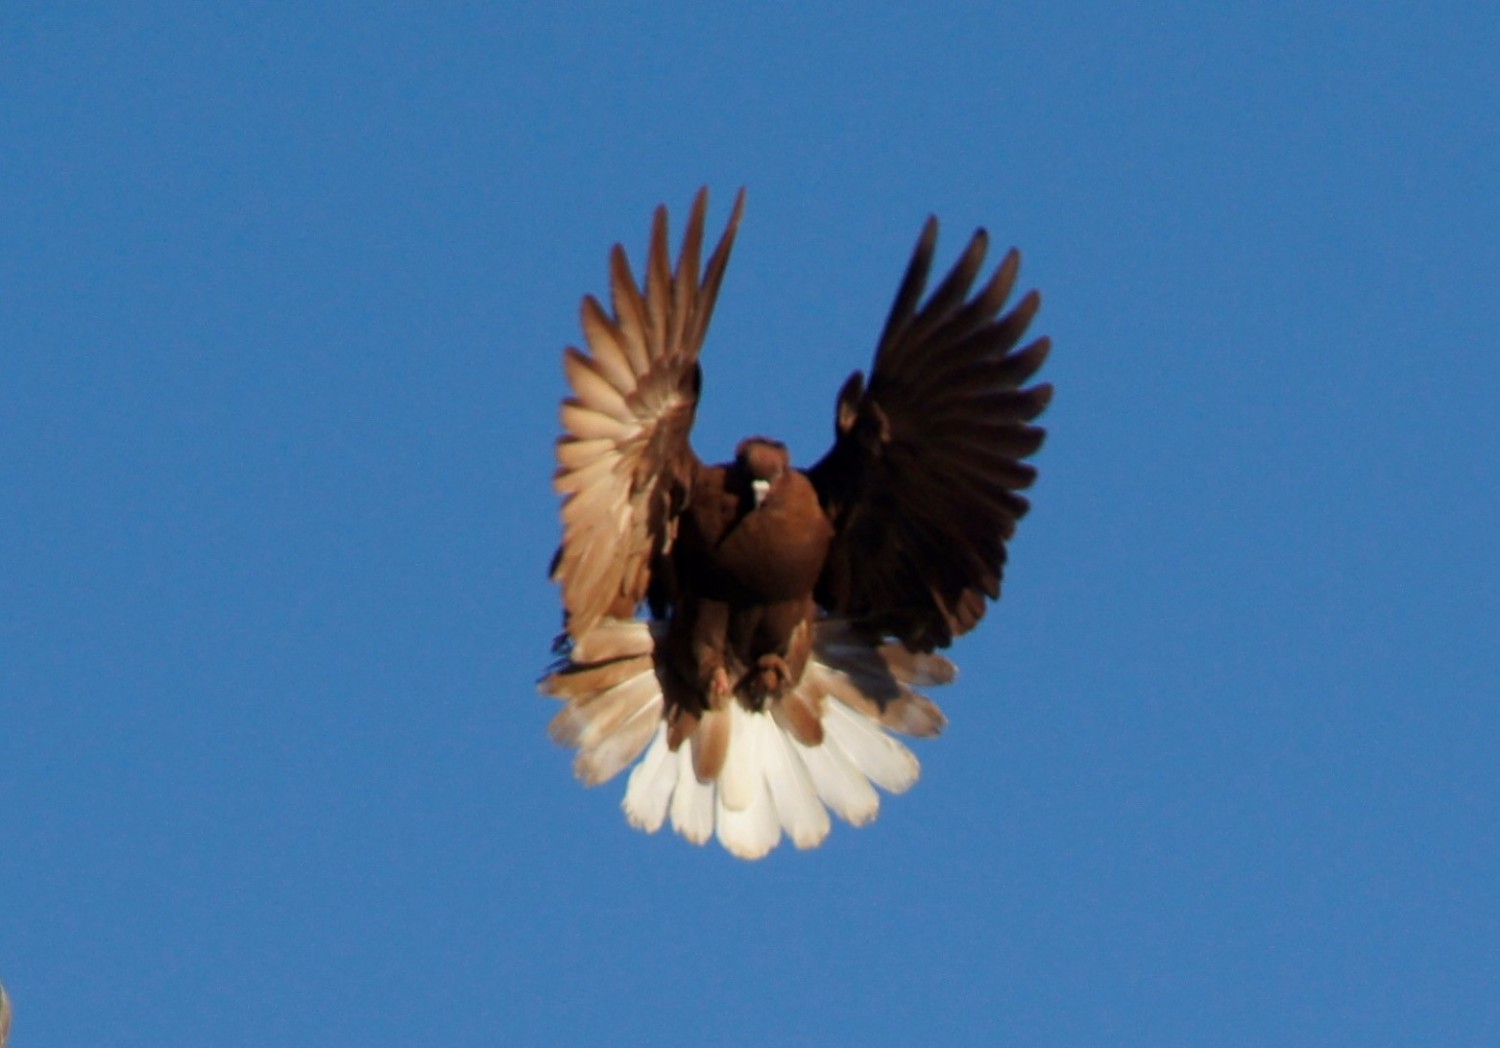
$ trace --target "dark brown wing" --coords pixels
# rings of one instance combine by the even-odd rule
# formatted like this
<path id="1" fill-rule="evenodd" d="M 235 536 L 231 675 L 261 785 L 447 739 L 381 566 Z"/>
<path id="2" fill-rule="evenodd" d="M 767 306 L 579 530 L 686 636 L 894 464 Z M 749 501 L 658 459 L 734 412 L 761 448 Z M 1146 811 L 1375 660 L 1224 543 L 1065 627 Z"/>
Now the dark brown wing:
<path id="1" fill-rule="evenodd" d="M 988 599 L 998 599 L 1007 541 L 1030 504 L 1017 492 L 1033 483 L 1037 471 L 1023 460 L 1041 446 L 1045 431 L 1029 424 L 1045 409 L 1053 393 L 1049 384 L 1020 388 L 1042 364 L 1051 343 L 1043 337 L 1015 350 L 1040 302 L 1037 292 L 1028 292 L 1005 316 L 1000 314 L 1020 268 L 1018 252 L 1011 250 L 988 281 L 970 296 L 989 242 L 984 230 L 977 232 L 947 277 L 920 306 L 937 237 L 937 221 L 928 219 L 878 345 L 868 387 L 859 371 L 850 377 L 839 394 L 835 445 L 809 473 L 837 533 L 818 587 L 818 601 L 825 609 L 851 616 L 921 652 L 946 645 L 980 621 Z"/>
<path id="2" fill-rule="evenodd" d="M 655 213 L 643 291 L 636 285 L 623 248 L 617 244 L 611 255 L 611 314 L 592 295 L 583 299 L 582 324 L 590 354 L 568 347 L 564 367 L 573 392 L 560 409 L 565 434 L 558 439 L 555 489 L 563 495 L 564 539 L 552 566 L 552 578 L 561 584 L 569 634 L 577 640 L 607 615 L 630 617 L 648 590 L 652 560 L 664 549 L 699 465 L 688 441 L 701 383 L 698 357 L 742 213 L 744 193 L 739 194 L 726 230 L 699 278 L 707 191 L 702 189 L 695 199 L 675 271 L 670 266 L 666 208 Z"/>

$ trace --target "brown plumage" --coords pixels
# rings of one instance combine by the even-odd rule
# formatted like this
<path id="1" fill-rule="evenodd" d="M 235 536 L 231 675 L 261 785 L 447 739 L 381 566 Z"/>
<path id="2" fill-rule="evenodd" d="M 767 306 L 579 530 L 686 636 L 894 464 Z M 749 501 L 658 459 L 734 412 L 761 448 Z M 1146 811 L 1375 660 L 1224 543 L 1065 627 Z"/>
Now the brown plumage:
<path id="1" fill-rule="evenodd" d="M 655 214 L 643 286 L 637 286 L 621 246 L 611 252 L 609 311 L 591 296 L 584 299 L 581 322 L 590 352 L 567 348 L 563 363 L 574 394 L 563 403 L 555 487 L 563 496 L 564 537 L 551 571 L 562 590 L 566 630 L 543 690 L 568 703 L 552 724 L 554 739 L 579 749 L 576 771 L 587 784 L 605 781 L 638 759 L 623 805 L 632 823 L 653 832 L 669 817 L 681 834 L 701 844 L 712 831 L 735 855 L 765 855 L 785 830 L 799 847 L 816 846 L 828 832 L 827 807 L 855 825 L 872 819 L 879 802 L 870 782 L 897 793 L 916 781 L 916 758 L 885 731 L 934 736 L 945 724 L 938 708 L 913 688 L 951 681 L 953 665 L 933 651 L 973 628 L 999 593 L 1006 550 L 1037 472 L 1024 460 L 1040 448 L 1044 431 L 1031 424 L 1051 399 L 1048 384 L 1022 388 L 1048 355 L 1045 337 L 1016 349 L 1040 302 L 1033 291 L 1002 315 L 1020 266 L 1014 249 L 975 291 L 989 241 L 980 230 L 941 283 L 923 300 L 937 237 L 936 219 L 926 223 L 881 335 L 868 382 L 856 371 L 838 393 L 834 445 L 815 466 L 796 470 L 783 444 L 760 436 L 742 440 L 731 462 L 705 466 L 688 443 L 701 385 L 699 354 L 743 210 L 742 190 L 720 241 L 700 271 L 707 194 L 699 191 L 674 269 L 664 207 Z"/>

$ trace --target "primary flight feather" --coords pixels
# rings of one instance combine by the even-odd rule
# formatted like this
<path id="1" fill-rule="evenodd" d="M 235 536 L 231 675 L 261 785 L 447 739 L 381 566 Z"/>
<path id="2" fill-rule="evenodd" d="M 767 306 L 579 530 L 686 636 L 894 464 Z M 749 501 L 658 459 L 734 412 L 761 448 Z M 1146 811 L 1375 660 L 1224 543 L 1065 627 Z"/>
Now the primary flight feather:
<path id="1" fill-rule="evenodd" d="M 881 335 L 868 379 L 856 371 L 837 394 L 834 444 L 816 465 L 794 469 L 785 445 L 762 436 L 746 438 L 727 464 L 705 465 L 688 442 L 702 381 L 699 355 L 744 208 L 742 190 L 718 245 L 701 265 L 708 193 L 698 192 L 674 267 L 665 208 L 656 210 L 642 282 L 638 283 L 620 245 L 610 253 L 609 308 L 590 295 L 582 303 L 586 353 L 569 346 L 563 360 L 572 395 L 564 401 L 554 484 L 562 498 L 563 540 L 551 567 L 562 593 L 566 628 L 542 690 L 566 702 L 550 728 L 554 740 L 579 750 L 574 770 L 587 785 L 602 783 L 633 765 L 622 806 L 630 823 L 651 833 L 666 823 L 700 845 L 713 835 L 740 858 L 760 858 L 786 834 L 799 849 L 818 846 L 830 831 L 829 811 L 857 826 L 876 817 L 880 788 L 898 794 L 917 781 L 919 763 L 892 734 L 937 735 L 946 719 L 918 689 L 951 681 L 955 668 L 935 651 L 974 627 L 999 592 L 1008 541 L 1029 504 L 1021 494 L 1037 476 L 1026 460 L 1041 446 L 1045 432 L 1032 424 L 1051 400 L 1051 385 L 1024 386 L 1048 355 L 1045 336 L 1017 349 L 1040 302 L 1034 290 L 1004 313 L 1020 264 L 1014 249 L 976 290 L 989 240 L 981 229 L 937 287 L 923 299 L 938 235 L 935 218 L 926 223 Z"/>

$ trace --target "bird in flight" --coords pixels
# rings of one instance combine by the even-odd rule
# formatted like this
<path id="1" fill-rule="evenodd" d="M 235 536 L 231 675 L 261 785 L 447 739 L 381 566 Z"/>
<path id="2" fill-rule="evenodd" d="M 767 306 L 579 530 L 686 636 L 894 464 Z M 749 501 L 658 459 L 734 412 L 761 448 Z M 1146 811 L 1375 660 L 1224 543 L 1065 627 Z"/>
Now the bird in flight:
<path id="1" fill-rule="evenodd" d="M 761 435 L 746 438 L 723 465 L 700 462 L 689 441 L 701 387 L 700 352 L 743 211 L 743 189 L 715 250 L 701 263 L 708 193 L 699 191 L 674 265 L 665 207 L 657 208 L 640 283 L 618 244 L 610 255 L 609 306 L 585 296 L 581 321 L 588 352 L 569 346 L 563 360 L 572 394 L 562 403 L 554 486 L 562 497 L 563 538 L 550 572 L 561 588 L 565 626 L 541 690 L 565 702 L 549 728 L 556 742 L 578 749 L 574 772 L 588 786 L 606 782 L 632 765 L 622 807 L 630 824 L 652 833 L 666 823 L 698 845 L 713 837 L 739 858 L 761 858 L 786 834 L 799 849 L 818 846 L 830 831 L 829 809 L 856 827 L 876 817 L 881 789 L 900 794 L 918 779 L 919 762 L 893 734 L 934 737 L 947 723 L 938 706 L 916 689 L 951 681 L 956 669 L 938 650 L 973 628 L 999 594 L 1007 542 L 1030 505 L 1020 493 L 1037 477 L 1027 459 L 1041 447 L 1045 431 L 1032 424 L 1051 400 L 1051 385 L 1025 386 L 1049 353 L 1045 336 L 1018 347 L 1040 302 L 1033 290 L 1004 313 L 1020 264 L 1015 249 L 978 286 L 989 238 L 980 229 L 938 287 L 924 297 L 939 227 L 928 219 L 876 347 L 869 378 L 855 371 L 837 394 L 832 447 L 808 469 L 794 468 L 785 444 Z"/>

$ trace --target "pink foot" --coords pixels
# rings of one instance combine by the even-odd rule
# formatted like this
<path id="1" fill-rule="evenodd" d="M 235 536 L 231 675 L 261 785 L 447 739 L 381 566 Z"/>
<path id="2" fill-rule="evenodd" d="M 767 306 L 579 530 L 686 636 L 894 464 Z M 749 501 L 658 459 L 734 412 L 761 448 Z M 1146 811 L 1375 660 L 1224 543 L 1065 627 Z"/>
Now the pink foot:
<path id="1" fill-rule="evenodd" d="M 790 667 L 782 657 L 773 653 L 761 656 L 758 660 L 755 681 L 757 692 L 766 697 L 777 697 L 792 684 Z"/>
<path id="2" fill-rule="evenodd" d="M 710 682 L 710 708 L 718 708 L 721 704 L 720 700 L 728 698 L 732 692 L 732 686 L 726 670 L 721 666 L 713 672 Z"/>

